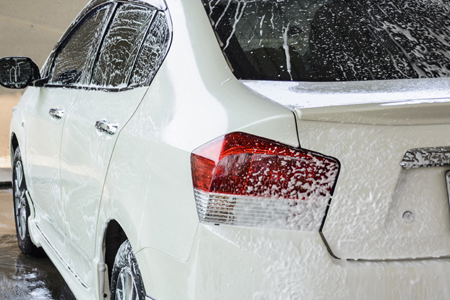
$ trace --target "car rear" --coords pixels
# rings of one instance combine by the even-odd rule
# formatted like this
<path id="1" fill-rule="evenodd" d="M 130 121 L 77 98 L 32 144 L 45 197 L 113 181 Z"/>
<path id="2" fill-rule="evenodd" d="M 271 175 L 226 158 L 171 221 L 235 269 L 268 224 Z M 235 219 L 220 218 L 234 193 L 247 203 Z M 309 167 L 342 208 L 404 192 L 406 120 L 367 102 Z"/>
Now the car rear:
<path id="1" fill-rule="evenodd" d="M 214 289 L 226 282 L 234 291 L 225 291 L 224 295 L 241 298 L 271 299 L 275 298 L 374 299 L 440 299 L 448 296 L 450 241 L 450 223 L 448 187 L 450 110 L 450 73 L 448 4 L 442 2 L 409 0 L 396 3 L 371 1 L 281 1 L 273 2 L 245 1 L 204 1 L 203 3 L 225 57 L 235 76 L 249 89 L 286 107 L 294 113 L 301 150 L 316 153 L 335 162 L 336 172 L 325 209 L 319 210 L 323 220 L 320 226 L 279 226 L 280 222 L 248 221 L 260 212 L 273 217 L 279 212 L 260 195 L 250 195 L 260 201 L 257 206 L 239 204 L 243 192 L 254 189 L 246 180 L 253 177 L 251 168 L 240 168 L 247 162 L 234 157 L 225 177 L 219 168 L 225 146 L 215 152 L 212 167 L 205 164 L 203 170 L 217 167 L 217 181 L 213 172 L 208 176 L 206 189 L 196 183 L 196 158 L 205 148 L 194 149 L 192 156 L 193 178 L 197 209 L 201 224 L 197 233 L 192 264 L 196 266 L 194 273 L 204 279 L 195 289 L 201 295 L 214 296 Z M 300 207 L 309 199 L 287 197 L 293 206 Z M 217 182 L 228 179 L 228 187 L 217 193 Z M 297 212 L 303 224 L 315 219 Z M 275 193 L 268 196 L 275 201 L 285 196 Z M 267 176 L 273 178 L 274 169 L 266 166 Z M 215 270 L 227 270 L 218 277 L 211 276 Z M 272 189 L 283 188 L 282 178 Z M 313 183 L 308 192 L 315 192 Z M 244 177 L 245 185 L 237 182 Z M 238 188 L 231 192 L 230 186 Z M 282 220 L 292 221 L 288 216 Z"/>
<path id="2" fill-rule="evenodd" d="M 446 54 L 448 5 L 440 2 L 404 1 L 398 3 L 367 1 L 205 1 L 203 15 L 198 14 L 199 3 L 183 3 L 181 8 L 168 4 L 174 15 L 174 41 L 166 62 L 154 82 L 160 84 L 165 76 L 178 79 L 165 84 L 184 97 L 175 97 L 170 124 L 179 131 L 177 136 L 163 135 L 176 151 L 183 150 L 183 156 L 165 173 L 185 178 L 189 172 L 189 182 L 180 180 L 177 192 L 185 197 L 174 197 L 172 187 L 164 192 L 166 210 L 148 206 L 148 219 L 157 220 L 159 232 L 173 234 L 163 240 L 165 248 L 150 240 L 135 254 L 139 263 L 152 268 L 142 268 L 147 294 L 157 299 L 446 299 L 449 292 L 450 262 L 448 256 L 449 218 L 446 173 L 450 168 L 445 163 L 450 140 L 447 136 L 449 95 Z M 190 67 L 200 72 L 189 75 L 175 72 L 175 54 L 182 53 L 180 44 L 194 52 L 195 60 L 186 55 Z M 189 122 L 182 122 L 186 111 L 195 118 Z M 138 122 L 132 120 L 128 126 L 138 132 Z M 153 85 L 147 96 L 157 95 L 157 86 Z M 144 116 L 152 111 L 139 108 L 137 115 Z M 179 147 L 184 136 L 188 136 L 188 146 Z M 195 113 L 190 107 L 193 102 L 197 104 Z M 195 96 L 182 92 L 196 90 Z M 208 17 L 212 28 L 205 29 Z"/>

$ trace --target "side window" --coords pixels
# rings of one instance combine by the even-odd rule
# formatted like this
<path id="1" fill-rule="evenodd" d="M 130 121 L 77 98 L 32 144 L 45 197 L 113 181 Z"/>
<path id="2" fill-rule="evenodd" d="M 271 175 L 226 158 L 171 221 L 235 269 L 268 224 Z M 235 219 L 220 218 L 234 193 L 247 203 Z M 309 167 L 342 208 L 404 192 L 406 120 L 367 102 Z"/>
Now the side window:
<path id="1" fill-rule="evenodd" d="M 124 4 L 118 8 L 116 15 L 106 36 L 100 52 L 100 55 L 93 76 L 92 84 L 109 88 L 114 87 L 118 88 L 127 86 L 140 47 L 145 34 L 156 10 L 154 9 L 127 4 Z"/>
<path id="2" fill-rule="evenodd" d="M 89 83 L 91 72 L 91 68 L 92 64 L 95 59 L 104 29 L 108 21 L 110 6 L 105 6 L 95 11 L 90 13 L 82 22 L 71 36 L 68 41 L 62 44 L 56 57 L 50 82 L 54 84 L 69 85 L 85 84 Z"/>
<path id="3" fill-rule="evenodd" d="M 163 60 L 168 49 L 170 38 L 170 30 L 164 13 L 160 12 L 159 11 L 152 23 L 138 59 L 136 63 L 134 72 L 129 85 L 138 86 L 148 84 L 154 76 Z"/>

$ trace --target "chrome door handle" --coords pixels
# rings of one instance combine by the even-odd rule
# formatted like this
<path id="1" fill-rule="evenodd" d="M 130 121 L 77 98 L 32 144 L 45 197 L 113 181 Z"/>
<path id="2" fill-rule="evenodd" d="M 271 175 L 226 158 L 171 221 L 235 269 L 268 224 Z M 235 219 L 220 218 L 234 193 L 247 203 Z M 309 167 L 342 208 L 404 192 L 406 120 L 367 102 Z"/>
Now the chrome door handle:
<path id="1" fill-rule="evenodd" d="M 55 119 L 59 119 L 58 120 L 62 118 L 64 114 L 64 110 L 62 109 L 55 108 L 51 108 L 49 111 L 50 116 Z"/>
<path id="2" fill-rule="evenodd" d="M 110 135 L 114 135 L 117 131 L 118 126 L 117 123 L 112 122 L 108 122 L 105 120 L 100 120 L 102 121 L 97 121 L 95 125 L 96 129 L 100 132 L 104 132 L 109 134 Z"/>

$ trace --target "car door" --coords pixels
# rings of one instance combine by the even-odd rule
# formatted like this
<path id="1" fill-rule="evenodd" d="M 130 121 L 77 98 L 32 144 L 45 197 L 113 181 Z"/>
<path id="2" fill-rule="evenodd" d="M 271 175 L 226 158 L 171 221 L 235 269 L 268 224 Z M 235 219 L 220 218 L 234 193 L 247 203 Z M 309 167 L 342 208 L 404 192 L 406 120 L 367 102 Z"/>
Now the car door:
<path id="1" fill-rule="evenodd" d="M 48 82 L 43 88 L 37 88 L 36 97 L 27 109 L 28 114 L 24 123 L 27 140 L 27 145 L 26 149 L 28 182 L 30 194 L 36 205 L 39 227 L 47 237 L 51 240 L 58 251 L 64 252 L 64 235 L 60 229 L 63 225 L 63 213 L 60 195 L 60 154 L 61 138 L 67 115 L 71 108 L 79 92 L 78 87 L 89 80 L 93 61 L 100 45 L 100 38 L 104 33 L 112 9 L 108 4 L 93 11 L 82 19 L 65 38 L 59 46 L 53 60 Z"/>
<path id="2" fill-rule="evenodd" d="M 152 7 L 127 4 L 119 4 L 113 20 L 103 42 L 93 74 L 90 87 L 80 90 L 73 107 L 67 117 L 61 145 L 61 194 L 66 226 L 64 228 L 66 234 L 70 239 L 69 247 L 74 269 L 87 283 L 94 279 L 91 264 L 95 250 L 96 223 L 104 182 L 114 147 L 121 130 L 134 113 L 148 88 L 140 82 L 149 76 L 150 64 L 137 62 L 137 57 L 141 57 L 146 62 L 146 40 L 153 38 L 151 27 L 159 13 Z M 143 66 L 146 75 L 142 73 Z"/>

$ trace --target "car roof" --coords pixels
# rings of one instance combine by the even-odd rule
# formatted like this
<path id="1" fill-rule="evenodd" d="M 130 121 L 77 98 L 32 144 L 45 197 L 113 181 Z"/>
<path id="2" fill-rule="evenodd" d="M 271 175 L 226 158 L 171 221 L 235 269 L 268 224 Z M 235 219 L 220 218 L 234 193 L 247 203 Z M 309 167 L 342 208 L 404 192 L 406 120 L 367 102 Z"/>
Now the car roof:
<path id="1" fill-rule="evenodd" d="M 71 28 L 76 25 L 81 18 L 88 12 L 94 8 L 101 5 L 109 3 L 118 3 L 116 2 L 129 3 L 139 5 L 150 5 L 160 10 L 166 10 L 167 6 L 165 0 L 91 0 L 83 9 L 69 27 L 67 31 L 70 31 Z"/>
<path id="2" fill-rule="evenodd" d="M 121 2 L 130 3 L 138 5 L 151 5 L 161 10 L 165 10 L 167 6 L 165 0 L 91 0 L 82 11 L 84 13 L 90 10 L 95 7 L 103 4 L 117 2 Z"/>
<path id="3" fill-rule="evenodd" d="M 116 3 L 120 2 L 125 3 L 129 3 L 137 5 L 143 5 L 147 6 L 150 5 L 160 10 L 166 10 L 167 6 L 165 0 L 91 0 L 83 9 L 78 15 L 68 28 L 63 36 L 60 41 L 64 40 L 66 35 L 71 32 L 72 28 L 76 26 L 76 25 L 88 12 L 96 7 L 109 3 Z M 55 50 L 58 46 L 60 45 L 56 45 Z"/>

